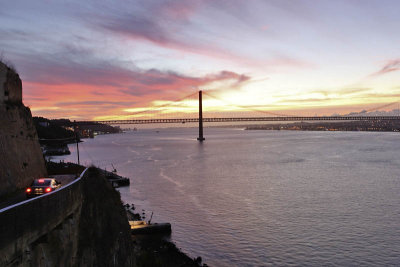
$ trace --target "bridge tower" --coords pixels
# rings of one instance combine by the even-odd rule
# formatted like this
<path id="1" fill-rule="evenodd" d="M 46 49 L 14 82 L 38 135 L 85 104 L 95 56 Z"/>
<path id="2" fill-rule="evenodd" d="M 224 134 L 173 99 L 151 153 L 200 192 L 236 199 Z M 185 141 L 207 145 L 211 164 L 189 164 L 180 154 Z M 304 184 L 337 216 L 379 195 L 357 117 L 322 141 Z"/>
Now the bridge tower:
<path id="1" fill-rule="evenodd" d="M 202 107 L 202 92 L 203 91 L 199 90 L 199 137 L 196 139 L 201 142 L 205 140 L 205 138 L 203 136 L 203 124 Z"/>

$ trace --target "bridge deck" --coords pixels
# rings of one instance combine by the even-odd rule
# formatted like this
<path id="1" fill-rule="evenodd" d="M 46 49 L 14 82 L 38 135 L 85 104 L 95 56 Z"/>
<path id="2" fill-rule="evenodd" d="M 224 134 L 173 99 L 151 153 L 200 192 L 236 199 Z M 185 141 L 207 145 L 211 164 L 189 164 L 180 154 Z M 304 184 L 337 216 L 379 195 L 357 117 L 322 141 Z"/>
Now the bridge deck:
<path id="1" fill-rule="evenodd" d="M 292 116 L 290 117 L 248 117 L 226 118 L 222 117 L 210 118 L 203 118 L 203 122 L 234 122 L 257 121 L 371 121 L 386 120 L 391 121 L 396 120 L 400 120 L 400 116 Z M 143 119 L 121 120 L 113 120 L 91 121 L 80 121 L 75 123 L 80 124 L 86 124 L 84 125 L 100 123 L 105 124 L 145 124 L 168 123 L 192 123 L 199 122 L 199 118 L 174 118 L 170 119 Z"/>

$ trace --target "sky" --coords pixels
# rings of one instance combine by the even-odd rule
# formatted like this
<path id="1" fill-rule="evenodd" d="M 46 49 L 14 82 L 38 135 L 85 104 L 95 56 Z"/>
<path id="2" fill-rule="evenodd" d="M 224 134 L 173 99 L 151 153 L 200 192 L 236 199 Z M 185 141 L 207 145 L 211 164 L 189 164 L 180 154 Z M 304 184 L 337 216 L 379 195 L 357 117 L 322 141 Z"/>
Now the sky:
<path id="1" fill-rule="evenodd" d="M 205 100 L 203 109 L 229 109 L 229 105 L 236 106 L 250 106 L 269 111 L 302 115 L 327 115 L 369 109 L 400 101 L 400 1 L 396 0 L 265 0 L 155 0 L 39 1 L 0 1 L 0 58 L 16 67 L 23 82 L 23 102 L 31 108 L 33 115 L 51 118 L 90 119 L 108 119 L 129 118 L 148 108 L 169 103 L 201 89 L 226 101 L 219 103 Z"/>

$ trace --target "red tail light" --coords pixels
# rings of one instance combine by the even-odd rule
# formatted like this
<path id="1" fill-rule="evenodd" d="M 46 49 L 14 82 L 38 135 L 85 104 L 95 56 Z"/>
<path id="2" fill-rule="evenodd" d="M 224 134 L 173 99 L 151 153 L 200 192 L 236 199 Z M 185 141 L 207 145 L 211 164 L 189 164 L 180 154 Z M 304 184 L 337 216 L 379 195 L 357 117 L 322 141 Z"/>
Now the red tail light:
<path id="1" fill-rule="evenodd" d="M 45 190 L 45 192 L 51 192 L 52 189 L 49 187 L 48 186 Z"/>
<path id="2" fill-rule="evenodd" d="M 32 191 L 31 188 L 27 188 L 26 191 L 26 193 L 30 193 Z"/>

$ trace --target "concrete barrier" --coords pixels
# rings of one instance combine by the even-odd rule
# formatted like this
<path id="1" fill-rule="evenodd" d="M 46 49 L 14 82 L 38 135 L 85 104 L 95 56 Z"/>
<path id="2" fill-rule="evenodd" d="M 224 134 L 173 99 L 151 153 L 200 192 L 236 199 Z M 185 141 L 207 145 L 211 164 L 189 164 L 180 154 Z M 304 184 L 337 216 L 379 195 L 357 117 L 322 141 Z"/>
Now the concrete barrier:
<path id="1" fill-rule="evenodd" d="M 82 181 L 88 168 L 86 168 L 79 177 L 69 184 L 53 192 L 31 199 L 13 205 L 0 210 L 0 266 L 11 264 L 16 259 L 18 259 L 27 247 L 34 242 L 45 236 L 48 232 L 52 230 L 62 223 L 65 219 L 73 215 L 82 205 Z"/>

